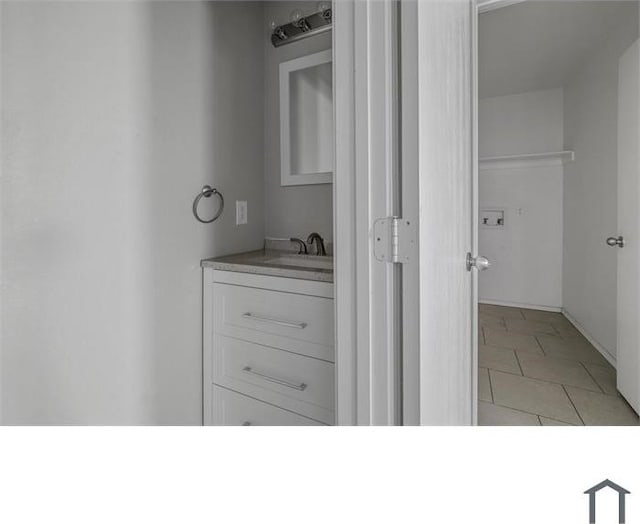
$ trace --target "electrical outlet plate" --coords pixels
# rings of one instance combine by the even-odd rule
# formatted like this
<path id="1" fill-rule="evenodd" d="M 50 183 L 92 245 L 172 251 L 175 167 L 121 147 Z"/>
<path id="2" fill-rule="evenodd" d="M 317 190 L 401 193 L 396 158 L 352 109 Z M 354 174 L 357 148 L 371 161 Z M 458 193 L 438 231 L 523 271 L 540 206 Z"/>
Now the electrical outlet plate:
<path id="1" fill-rule="evenodd" d="M 240 225 L 247 224 L 248 220 L 247 201 L 236 201 L 236 225 Z"/>
<path id="2" fill-rule="evenodd" d="M 498 228 L 504 228 L 505 224 L 505 209 L 481 209 L 479 217 L 479 226 L 482 228 L 489 228 L 493 229 Z"/>

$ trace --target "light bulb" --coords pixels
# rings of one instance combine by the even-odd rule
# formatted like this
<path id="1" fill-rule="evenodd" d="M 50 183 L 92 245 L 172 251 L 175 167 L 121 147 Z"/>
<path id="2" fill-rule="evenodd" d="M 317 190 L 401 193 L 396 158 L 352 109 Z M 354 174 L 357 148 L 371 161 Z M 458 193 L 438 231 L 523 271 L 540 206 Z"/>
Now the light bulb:
<path id="1" fill-rule="evenodd" d="M 321 12 L 331 9 L 332 5 L 332 3 L 328 1 L 320 1 L 322 2 L 318 2 L 317 7 L 318 11 L 322 11 Z"/>
<path id="2" fill-rule="evenodd" d="M 304 15 L 300 9 L 296 9 L 290 12 L 290 19 L 294 24 L 298 22 L 302 19 Z"/>

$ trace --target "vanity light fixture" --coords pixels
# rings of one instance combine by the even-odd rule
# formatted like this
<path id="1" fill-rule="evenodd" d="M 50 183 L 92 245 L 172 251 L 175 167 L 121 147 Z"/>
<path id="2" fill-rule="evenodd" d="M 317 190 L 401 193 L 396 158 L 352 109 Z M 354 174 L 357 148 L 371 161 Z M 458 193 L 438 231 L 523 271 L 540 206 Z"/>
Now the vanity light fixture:
<path id="1" fill-rule="evenodd" d="M 283 25 L 278 25 L 273 21 L 271 25 L 272 28 L 271 41 L 274 47 L 278 47 L 282 45 L 290 43 L 315 35 L 330 31 L 332 27 L 332 11 L 330 2 L 320 2 L 317 6 L 326 8 L 307 16 L 303 15 L 302 11 L 297 9 L 291 12 L 290 16 L 291 22 Z"/>

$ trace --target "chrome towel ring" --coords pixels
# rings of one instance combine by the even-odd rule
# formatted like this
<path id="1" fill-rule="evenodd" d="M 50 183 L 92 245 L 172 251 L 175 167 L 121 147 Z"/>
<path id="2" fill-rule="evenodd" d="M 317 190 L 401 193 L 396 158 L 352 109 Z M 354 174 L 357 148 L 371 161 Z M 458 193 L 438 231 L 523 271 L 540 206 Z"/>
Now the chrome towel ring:
<path id="1" fill-rule="evenodd" d="M 224 200 L 223 196 L 217 189 L 212 187 L 208 185 L 204 185 L 200 193 L 195 198 L 193 203 L 192 210 L 194 216 L 199 222 L 204 223 L 210 223 L 216 220 L 222 214 L 224 207 Z M 198 214 L 198 204 L 202 197 L 209 198 L 214 194 L 220 198 L 220 205 L 218 210 L 212 218 L 208 220 L 203 220 Z"/>

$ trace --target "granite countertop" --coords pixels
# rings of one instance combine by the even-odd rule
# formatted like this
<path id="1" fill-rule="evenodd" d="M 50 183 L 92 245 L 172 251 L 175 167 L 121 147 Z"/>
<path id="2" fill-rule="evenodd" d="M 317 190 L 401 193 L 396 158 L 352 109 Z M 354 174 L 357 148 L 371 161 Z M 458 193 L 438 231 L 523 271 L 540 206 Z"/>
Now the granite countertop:
<path id="1" fill-rule="evenodd" d="M 285 251 L 274 250 L 260 250 L 202 260 L 200 265 L 204 268 L 212 268 L 218 270 L 257 274 L 273 276 L 327 282 L 333 282 L 333 256 L 323 256 L 301 255 Z"/>

